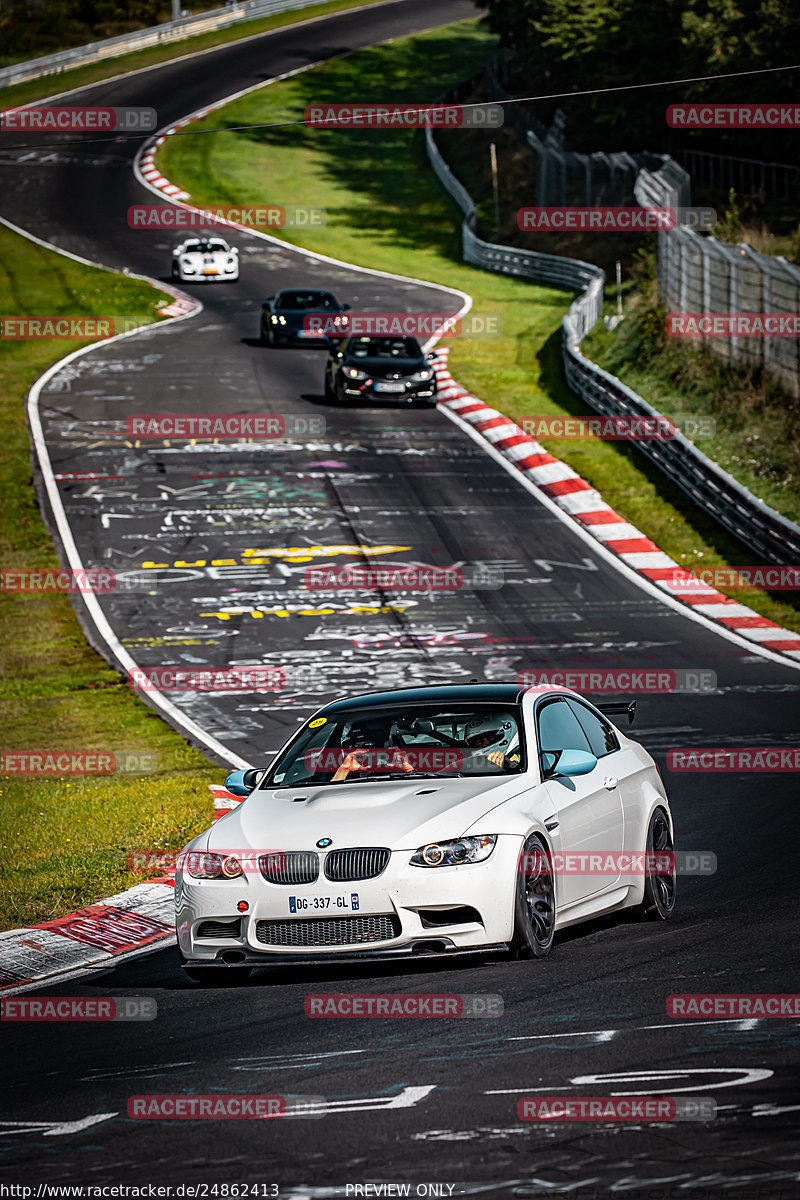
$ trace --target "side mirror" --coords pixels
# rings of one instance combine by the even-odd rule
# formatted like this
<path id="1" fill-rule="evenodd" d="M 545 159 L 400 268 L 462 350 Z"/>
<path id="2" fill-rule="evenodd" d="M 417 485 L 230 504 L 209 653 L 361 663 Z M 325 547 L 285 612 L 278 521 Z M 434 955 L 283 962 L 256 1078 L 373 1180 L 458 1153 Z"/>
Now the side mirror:
<path id="1" fill-rule="evenodd" d="M 343 304 L 341 307 L 340 311 L 350 311 L 352 307 L 348 304 Z"/>
<path id="2" fill-rule="evenodd" d="M 231 248 L 231 253 L 238 256 L 239 252 L 238 248 L 234 247 Z"/>
<path id="3" fill-rule="evenodd" d="M 590 773 L 596 766 L 598 761 L 596 757 L 590 753 L 573 749 L 565 749 L 559 754 L 553 769 L 553 773 L 569 776 L 580 776 Z"/>
<path id="4" fill-rule="evenodd" d="M 253 768 L 233 771 L 226 779 L 224 786 L 234 796 L 246 797 L 257 785 L 264 771 Z"/>

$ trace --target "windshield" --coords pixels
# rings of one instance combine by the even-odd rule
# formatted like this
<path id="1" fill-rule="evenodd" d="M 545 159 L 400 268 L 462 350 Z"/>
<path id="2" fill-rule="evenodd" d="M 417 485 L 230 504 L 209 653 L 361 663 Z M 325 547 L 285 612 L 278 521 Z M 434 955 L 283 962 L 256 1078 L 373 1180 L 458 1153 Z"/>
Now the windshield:
<path id="1" fill-rule="evenodd" d="M 400 358 L 418 358 L 422 356 L 422 352 L 418 342 L 412 338 L 370 337 L 354 338 L 348 344 L 348 353 L 355 358 L 377 357 Z"/>
<path id="2" fill-rule="evenodd" d="M 312 785 L 316 786 L 392 779 L 512 774 L 525 768 L 519 708 L 496 705 L 424 705 L 396 707 L 370 707 L 313 718 L 274 764 L 260 787 Z"/>
<path id="3" fill-rule="evenodd" d="M 226 243 L 219 241 L 196 241 L 187 243 L 185 249 L 187 253 L 206 253 L 227 252 L 228 250 Z"/>
<path id="4" fill-rule="evenodd" d="M 281 292 L 277 298 L 277 307 L 286 310 L 299 310 L 314 309 L 327 311 L 336 309 L 337 305 L 332 294 L 324 292 Z"/>

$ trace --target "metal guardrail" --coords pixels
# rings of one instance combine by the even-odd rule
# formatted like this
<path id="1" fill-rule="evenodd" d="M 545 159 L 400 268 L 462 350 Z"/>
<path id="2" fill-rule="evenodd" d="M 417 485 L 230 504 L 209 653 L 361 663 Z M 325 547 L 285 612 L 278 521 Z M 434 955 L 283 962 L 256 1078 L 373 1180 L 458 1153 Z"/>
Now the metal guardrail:
<path id="1" fill-rule="evenodd" d="M 477 236 L 477 208 L 469 193 L 452 172 L 437 148 L 431 129 L 425 132 L 427 155 L 436 176 L 463 212 L 462 247 L 464 260 L 483 269 L 534 279 L 540 282 L 580 292 L 562 320 L 562 351 L 566 378 L 571 388 L 592 408 L 604 415 L 660 416 L 652 406 L 618 379 L 582 355 L 581 341 L 602 315 L 605 275 L 599 267 L 574 259 L 489 243 Z M 703 453 L 678 430 L 669 441 L 635 441 L 636 448 L 657 467 L 698 506 L 716 519 L 720 525 L 752 549 L 764 563 L 781 564 L 800 561 L 800 528 L 761 501 Z M 651 172 L 647 182 L 654 186 Z"/>
<path id="2" fill-rule="evenodd" d="M 203 33 L 225 28 L 243 21 L 310 6 L 321 0 L 246 0 L 244 2 L 179 20 L 61 51 L 29 61 L 0 68 L 0 88 L 32 79 L 58 74 L 75 67 L 93 63 L 168 42 L 180 40 Z"/>
<path id="3" fill-rule="evenodd" d="M 736 189 L 739 196 L 761 192 L 771 198 L 789 198 L 800 186 L 800 165 L 771 162 L 704 151 L 675 149 L 671 155 L 685 166 L 693 178 L 712 188 L 724 189 L 732 187 Z"/>

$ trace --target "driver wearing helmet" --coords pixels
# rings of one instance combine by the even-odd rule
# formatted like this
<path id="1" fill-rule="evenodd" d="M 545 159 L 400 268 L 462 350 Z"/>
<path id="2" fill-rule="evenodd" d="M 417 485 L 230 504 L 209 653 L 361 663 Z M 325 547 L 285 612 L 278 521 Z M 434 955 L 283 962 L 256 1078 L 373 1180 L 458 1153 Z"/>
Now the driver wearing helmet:
<path id="1" fill-rule="evenodd" d="M 519 748 L 519 735 L 516 720 L 510 712 L 496 712 L 474 717 L 467 724 L 465 732 L 465 744 L 470 750 L 489 751 L 485 755 L 488 761 L 503 769 L 514 771 L 519 770 L 521 765 L 521 756 Z"/>
<path id="2" fill-rule="evenodd" d="M 376 751 L 388 744 L 389 731 L 385 722 L 367 724 L 351 722 L 342 738 L 342 748 L 348 752 L 331 778 L 331 783 L 337 783 L 345 780 L 352 774 L 364 771 L 374 773 L 376 769 L 375 757 Z M 401 751 L 396 751 L 395 769 L 410 772 L 414 771 L 412 765 Z"/>

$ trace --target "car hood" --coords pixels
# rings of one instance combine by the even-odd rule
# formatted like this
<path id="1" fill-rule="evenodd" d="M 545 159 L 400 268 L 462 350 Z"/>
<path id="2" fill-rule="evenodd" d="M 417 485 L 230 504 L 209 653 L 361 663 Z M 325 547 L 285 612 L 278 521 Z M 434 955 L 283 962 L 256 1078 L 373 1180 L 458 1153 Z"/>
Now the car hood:
<path id="1" fill-rule="evenodd" d="M 274 311 L 275 315 L 279 315 L 284 317 L 287 323 L 296 326 L 302 326 L 305 321 L 310 317 L 319 317 L 326 321 L 328 321 L 336 317 L 339 313 L 329 310 L 296 310 L 298 309 L 285 310 L 278 308 L 270 311 Z"/>
<path id="2" fill-rule="evenodd" d="M 458 837 L 489 811 L 521 791 L 521 777 L 487 776 L 478 778 L 404 780 L 273 789 L 255 792 L 228 816 L 215 823 L 209 831 L 206 847 L 211 850 L 312 850 L 320 838 L 332 838 L 332 847 L 381 846 L 412 851 L 428 841 Z M 487 827 L 485 834 L 496 832 Z"/>
<path id="3" fill-rule="evenodd" d="M 342 360 L 342 365 L 356 368 L 374 377 L 385 378 L 392 375 L 407 376 L 423 369 L 432 369 L 429 363 L 424 360 L 413 358 L 399 358 L 391 359 L 368 357 L 364 358 L 346 358 Z"/>
<path id="4" fill-rule="evenodd" d="M 206 252 L 190 251 L 181 252 L 180 258 L 195 264 L 202 263 L 204 260 L 211 259 L 215 262 L 225 262 L 233 256 L 227 252 L 222 251 Z"/>

